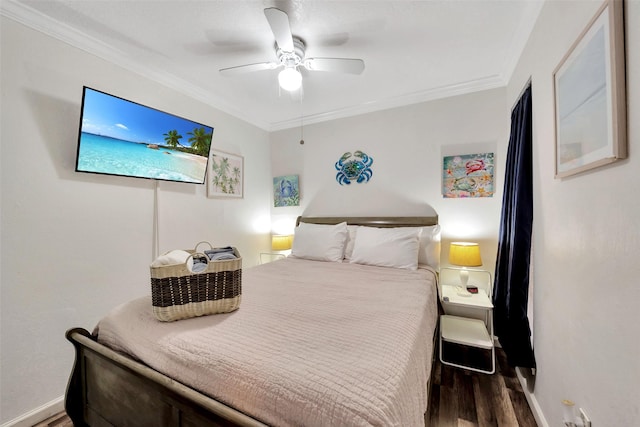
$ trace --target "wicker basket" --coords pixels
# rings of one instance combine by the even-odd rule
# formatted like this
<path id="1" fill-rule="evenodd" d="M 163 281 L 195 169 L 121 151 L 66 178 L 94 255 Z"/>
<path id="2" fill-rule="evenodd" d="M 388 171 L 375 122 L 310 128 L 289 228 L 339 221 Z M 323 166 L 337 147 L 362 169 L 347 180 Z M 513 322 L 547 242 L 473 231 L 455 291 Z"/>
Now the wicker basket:
<path id="1" fill-rule="evenodd" d="M 237 249 L 233 248 L 235 259 L 210 261 L 205 254 L 197 251 L 199 245 L 206 242 L 199 242 L 194 250 L 187 250 L 191 255 L 184 264 L 180 264 L 150 267 L 153 312 L 156 318 L 161 321 L 172 321 L 211 314 L 231 312 L 239 308 L 241 296 L 242 259 Z M 206 260 L 208 266 L 201 272 L 193 272 L 190 268 L 194 262 L 194 258 L 201 258 Z"/>

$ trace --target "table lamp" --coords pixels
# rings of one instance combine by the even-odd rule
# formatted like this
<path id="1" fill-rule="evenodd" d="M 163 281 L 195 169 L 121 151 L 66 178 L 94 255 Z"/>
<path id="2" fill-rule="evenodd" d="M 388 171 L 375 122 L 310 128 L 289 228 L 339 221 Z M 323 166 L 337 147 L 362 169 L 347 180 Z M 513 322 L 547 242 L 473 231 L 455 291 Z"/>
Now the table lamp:
<path id="1" fill-rule="evenodd" d="M 283 251 L 288 250 L 292 248 L 292 235 L 272 235 L 272 251 Z"/>
<path id="2" fill-rule="evenodd" d="M 450 244 L 449 259 L 449 263 L 458 266 L 462 266 L 460 273 L 460 281 L 462 286 L 466 287 L 469 279 L 469 272 L 465 267 L 477 267 L 482 265 L 482 263 L 479 246 L 477 243 L 463 242 L 453 242 Z"/>

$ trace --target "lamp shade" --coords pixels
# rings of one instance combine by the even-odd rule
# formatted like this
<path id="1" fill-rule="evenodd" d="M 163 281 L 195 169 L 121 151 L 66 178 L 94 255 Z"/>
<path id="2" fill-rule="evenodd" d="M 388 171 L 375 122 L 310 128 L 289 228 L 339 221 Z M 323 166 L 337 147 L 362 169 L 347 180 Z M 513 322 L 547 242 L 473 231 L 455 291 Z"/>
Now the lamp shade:
<path id="1" fill-rule="evenodd" d="M 450 244 L 449 259 L 449 263 L 453 265 L 468 267 L 474 267 L 481 266 L 482 262 L 478 243 L 460 242 L 453 242 Z"/>
<path id="2" fill-rule="evenodd" d="M 272 235 L 272 250 L 277 251 L 282 251 L 291 249 L 292 245 L 292 235 Z"/>

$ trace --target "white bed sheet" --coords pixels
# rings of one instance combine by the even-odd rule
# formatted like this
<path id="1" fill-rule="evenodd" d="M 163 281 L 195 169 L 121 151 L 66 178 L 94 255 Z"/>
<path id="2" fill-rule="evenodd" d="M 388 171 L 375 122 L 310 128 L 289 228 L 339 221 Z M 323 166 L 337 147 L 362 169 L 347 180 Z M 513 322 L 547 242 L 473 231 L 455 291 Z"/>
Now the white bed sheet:
<path id="1" fill-rule="evenodd" d="M 430 268 L 420 268 L 416 271 L 342 263 L 331 263 L 288 258 L 243 271 L 243 289 L 241 307 L 234 312 L 165 323 L 157 321 L 153 316 L 150 297 L 135 300 L 114 309 L 98 325 L 98 341 L 114 349 L 128 354 L 157 370 L 193 388 L 270 425 L 283 426 L 422 426 L 428 399 L 427 386 L 431 368 L 434 329 L 437 321 L 436 275 Z"/>

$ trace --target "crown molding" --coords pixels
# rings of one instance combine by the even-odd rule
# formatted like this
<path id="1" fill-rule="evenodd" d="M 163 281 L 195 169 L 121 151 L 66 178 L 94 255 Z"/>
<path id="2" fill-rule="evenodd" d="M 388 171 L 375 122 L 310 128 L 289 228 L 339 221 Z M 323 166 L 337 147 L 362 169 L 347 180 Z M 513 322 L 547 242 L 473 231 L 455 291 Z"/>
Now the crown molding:
<path id="1" fill-rule="evenodd" d="M 542 9 L 544 5 L 544 1 L 524 2 L 525 8 L 523 14 L 527 19 L 521 19 L 517 31 L 511 39 L 507 54 L 507 58 L 503 66 L 503 73 L 507 83 L 511 78 L 523 51 L 528 41 Z"/>
<path id="2" fill-rule="evenodd" d="M 306 125 L 364 114 L 389 109 L 401 107 L 476 92 L 498 88 L 505 87 L 507 82 L 503 76 L 498 75 L 494 75 L 483 78 L 410 93 L 381 100 L 372 101 L 356 106 L 305 116 L 302 119 L 302 123 Z M 270 131 L 282 130 L 301 126 L 301 118 L 299 117 L 289 120 L 271 123 Z"/>
<path id="3" fill-rule="evenodd" d="M 220 110 L 225 113 L 268 131 L 270 127 L 269 123 L 248 115 L 203 88 L 169 73 L 161 71 L 154 67 L 149 67 L 140 63 L 134 58 L 129 57 L 126 53 L 98 39 L 89 36 L 85 33 L 79 31 L 64 23 L 51 18 L 32 8 L 15 0 L 1 0 L 0 5 L 0 14 L 30 28 L 123 68 L 157 82 L 163 85 Z"/>
<path id="4" fill-rule="evenodd" d="M 122 51 L 98 39 L 90 37 L 62 22 L 55 20 L 16 0 L 1 0 L 0 5 L 0 14 L 33 29 L 135 73 L 150 79 L 222 111 L 223 112 L 267 131 L 276 131 L 300 126 L 301 118 L 297 117 L 287 120 L 270 123 L 257 117 L 251 116 L 201 87 L 174 75 L 140 63 Z M 509 59 L 505 64 L 505 73 L 465 82 L 410 93 L 385 99 L 368 102 L 355 106 L 320 113 L 302 117 L 302 124 L 311 124 L 348 117 L 465 94 L 506 86 L 519 58 L 518 52 L 522 51 L 544 2 L 533 2 L 527 13 L 536 19 L 526 20 L 528 27 L 520 29 L 511 42 Z"/>

